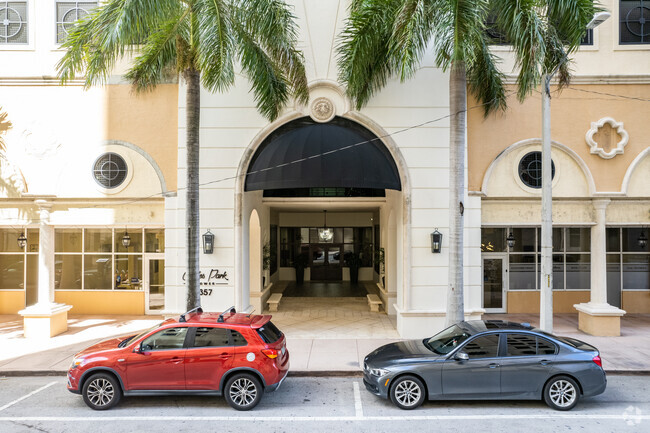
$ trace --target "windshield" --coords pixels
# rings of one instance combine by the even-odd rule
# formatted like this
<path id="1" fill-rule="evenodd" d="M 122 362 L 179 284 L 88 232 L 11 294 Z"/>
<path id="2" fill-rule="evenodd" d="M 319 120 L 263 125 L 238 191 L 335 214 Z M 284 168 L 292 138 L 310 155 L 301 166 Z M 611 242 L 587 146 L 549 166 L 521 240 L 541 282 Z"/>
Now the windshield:
<path id="1" fill-rule="evenodd" d="M 150 332 L 156 329 L 164 323 L 162 322 L 144 331 L 139 334 L 129 337 L 119 343 L 118 347 L 122 348 L 129 344 L 130 342 L 135 341 Z"/>
<path id="2" fill-rule="evenodd" d="M 424 340 L 424 344 L 431 350 L 436 353 L 441 355 L 448 354 L 469 337 L 471 336 L 457 325 L 453 325 L 430 338 Z"/>

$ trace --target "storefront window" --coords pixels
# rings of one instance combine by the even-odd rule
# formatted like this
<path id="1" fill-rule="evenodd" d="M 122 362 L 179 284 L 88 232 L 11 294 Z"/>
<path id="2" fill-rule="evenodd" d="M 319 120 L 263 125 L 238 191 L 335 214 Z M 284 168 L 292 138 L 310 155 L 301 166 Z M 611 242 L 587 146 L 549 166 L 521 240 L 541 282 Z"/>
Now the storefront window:
<path id="1" fill-rule="evenodd" d="M 111 290 L 112 273 L 112 257 L 109 255 L 93 255 L 89 254 L 84 256 L 84 289 L 89 290 Z"/>
<path id="2" fill-rule="evenodd" d="M 112 244 L 112 230 L 108 229 L 85 229 L 84 250 L 86 252 L 112 252 L 111 246 Z"/>
<path id="3" fill-rule="evenodd" d="M 509 273 L 510 277 L 509 286 L 511 290 L 536 290 L 536 276 L 535 255 L 527 254 L 511 254 L 509 257 Z"/>
<path id="4" fill-rule="evenodd" d="M 115 255 L 115 289 L 132 290 L 137 290 L 141 289 L 142 277 L 142 255 Z"/>
<path id="5" fill-rule="evenodd" d="M 6 228 L 4 229 L 0 229 L 0 252 L 18 252 L 22 253 L 23 251 L 18 245 L 17 239 L 21 235 L 22 231 L 18 229 Z"/>
<path id="6" fill-rule="evenodd" d="M 60 253 L 82 253 L 82 229 L 55 229 L 55 252 Z"/>
<path id="7" fill-rule="evenodd" d="M 590 290 L 590 254 L 566 254 L 566 288 L 569 290 Z"/>
<path id="8" fill-rule="evenodd" d="M 621 228 L 609 227 L 607 231 L 607 279 L 608 289 L 623 290 L 650 290 L 650 249 L 648 245 L 643 246 L 639 245 L 639 238 L 643 232 L 648 237 L 648 228 L 630 227 Z"/>
<path id="9" fill-rule="evenodd" d="M 2 254 L 0 257 L 0 288 L 12 290 L 12 289 L 19 290 L 24 288 L 24 254 Z"/>
<path id="10" fill-rule="evenodd" d="M 506 251 L 506 244 L 505 240 L 507 235 L 505 228 L 482 228 L 481 233 L 482 237 L 481 242 L 481 252 L 502 252 Z"/>
<path id="11" fill-rule="evenodd" d="M 55 257 L 55 290 L 80 290 L 82 287 L 82 256 L 75 254 L 70 255 L 56 254 Z"/>
<path id="12" fill-rule="evenodd" d="M 150 253 L 163 253 L 164 251 L 165 240 L 164 237 L 164 229 L 145 229 L 145 252 Z"/>
<path id="13" fill-rule="evenodd" d="M 122 231 L 116 228 L 115 233 L 114 243 L 115 247 L 114 251 L 120 253 L 143 253 L 143 238 L 142 230 L 134 230 L 134 229 Z M 122 240 L 127 233 L 130 238 L 130 243 L 128 247 L 124 247 Z"/>

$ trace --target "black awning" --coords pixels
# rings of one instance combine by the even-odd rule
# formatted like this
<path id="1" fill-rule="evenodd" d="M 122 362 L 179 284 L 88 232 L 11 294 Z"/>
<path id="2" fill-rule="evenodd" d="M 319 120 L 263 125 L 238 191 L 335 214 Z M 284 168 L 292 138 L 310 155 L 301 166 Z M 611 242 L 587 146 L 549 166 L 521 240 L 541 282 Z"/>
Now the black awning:
<path id="1" fill-rule="evenodd" d="M 306 117 L 285 124 L 264 140 L 254 155 L 248 170 L 245 185 L 245 191 L 273 189 L 323 187 L 368 188 L 402 190 L 397 168 L 395 162 L 383 143 L 371 132 L 355 122 L 338 117 L 327 123 L 317 123 Z"/>

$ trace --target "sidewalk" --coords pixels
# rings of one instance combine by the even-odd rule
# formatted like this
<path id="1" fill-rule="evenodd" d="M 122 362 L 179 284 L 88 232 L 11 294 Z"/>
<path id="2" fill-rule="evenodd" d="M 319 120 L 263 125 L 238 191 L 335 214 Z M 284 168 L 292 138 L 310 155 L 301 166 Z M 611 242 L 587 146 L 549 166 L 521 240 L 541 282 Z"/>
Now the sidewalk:
<path id="1" fill-rule="evenodd" d="M 16 315 L 0 315 L 0 376 L 11 375 L 65 375 L 75 353 L 99 341 L 112 337 L 135 333 L 159 323 L 164 317 L 159 316 L 69 316 L 68 332 L 47 340 L 28 340 L 23 337 L 21 316 Z M 367 320 L 351 317 L 349 326 L 359 326 L 358 335 L 365 338 L 353 338 L 350 331 L 343 333 L 344 338 L 315 338 L 323 334 L 323 322 L 313 324 L 318 327 L 311 335 L 304 330 L 308 318 L 304 318 L 296 325 L 279 325 L 287 337 L 287 343 L 291 356 L 291 373 L 298 375 L 349 374 L 358 373 L 365 355 L 377 347 L 400 339 L 370 336 L 377 335 L 367 330 Z M 554 322 L 554 333 L 580 339 L 594 345 L 600 350 L 605 370 L 611 373 L 641 373 L 650 374 L 650 315 L 627 315 L 622 320 L 622 337 L 592 337 L 577 330 L 577 314 L 556 314 Z M 485 319 L 501 319 L 538 325 L 540 318 L 532 315 L 492 315 L 484 315 Z M 278 316 L 278 324 L 284 320 Z"/>

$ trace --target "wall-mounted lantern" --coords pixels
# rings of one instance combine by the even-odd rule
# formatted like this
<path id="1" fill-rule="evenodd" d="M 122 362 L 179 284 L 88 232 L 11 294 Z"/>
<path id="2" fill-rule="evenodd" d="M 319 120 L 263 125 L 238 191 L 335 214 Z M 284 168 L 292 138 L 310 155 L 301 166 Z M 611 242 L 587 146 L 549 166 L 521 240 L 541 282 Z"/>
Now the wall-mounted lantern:
<path id="1" fill-rule="evenodd" d="M 122 244 L 125 248 L 127 248 L 129 247 L 131 242 L 131 238 L 128 233 L 126 230 L 121 240 Z"/>
<path id="2" fill-rule="evenodd" d="M 431 233 L 431 245 L 432 253 L 441 253 L 442 239 L 442 234 L 438 231 L 437 227 L 433 233 Z"/>
<path id="3" fill-rule="evenodd" d="M 637 240 L 639 247 L 644 248 L 647 246 L 648 240 L 648 239 L 644 231 L 642 230 Z"/>
<path id="4" fill-rule="evenodd" d="M 24 249 L 25 248 L 27 243 L 27 239 L 23 231 L 21 233 L 17 239 L 18 246 L 22 249 Z"/>
<path id="5" fill-rule="evenodd" d="M 510 232 L 507 237 L 506 240 L 507 244 L 509 249 L 512 249 L 514 247 L 515 243 L 515 238 L 512 232 Z"/>
<path id="6" fill-rule="evenodd" d="M 213 254 L 214 248 L 214 235 L 210 232 L 209 228 L 208 231 L 202 235 L 203 241 L 203 250 L 204 254 Z"/>

